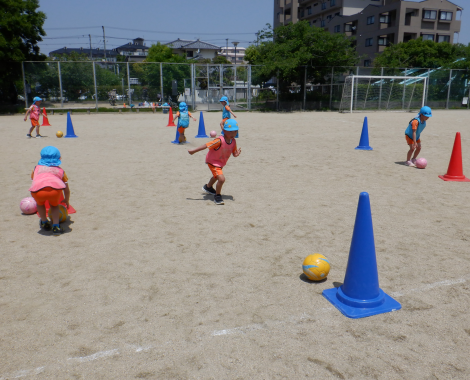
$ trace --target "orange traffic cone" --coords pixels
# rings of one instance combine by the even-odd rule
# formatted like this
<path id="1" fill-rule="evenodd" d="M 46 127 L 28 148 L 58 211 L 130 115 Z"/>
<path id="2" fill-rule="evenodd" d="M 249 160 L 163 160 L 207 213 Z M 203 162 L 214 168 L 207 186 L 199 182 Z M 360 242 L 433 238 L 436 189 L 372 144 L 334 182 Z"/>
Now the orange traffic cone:
<path id="1" fill-rule="evenodd" d="M 169 109 L 169 121 L 167 127 L 176 127 L 176 126 L 173 121 L 173 114 L 171 106 Z"/>
<path id="2" fill-rule="evenodd" d="M 466 178 L 463 173 L 462 157 L 461 146 L 461 141 L 460 132 L 457 132 L 454 143 L 453 149 L 448 168 L 447 174 L 438 176 L 445 181 L 470 182 L 470 179 Z"/>
<path id="3" fill-rule="evenodd" d="M 41 126 L 51 126 L 48 120 L 46 110 L 44 106 L 43 109 L 43 122 Z"/>

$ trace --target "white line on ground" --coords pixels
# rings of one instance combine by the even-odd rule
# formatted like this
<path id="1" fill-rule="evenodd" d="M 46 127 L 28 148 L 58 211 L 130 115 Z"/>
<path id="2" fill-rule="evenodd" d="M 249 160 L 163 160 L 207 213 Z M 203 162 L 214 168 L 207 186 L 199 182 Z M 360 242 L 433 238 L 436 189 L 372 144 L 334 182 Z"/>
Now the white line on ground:
<path id="1" fill-rule="evenodd" d="M 204 336 L 212 336 L 210 337 L 238 334 L 246 334 L 255 331 L 271 328 L 288 323 L 295 324 L 314 317 L 315 316 L 304 313 L 300 316 L 293 316 L 284 321 L 270 321 L 260 324 L 255 324 L 227 329 L 219 330 L 215 330 Z M 124 352 L 133 353 L 139 353 L 148 351 L 163 346 L 161 345 L 150 345 L 144 346 L 128 345 L 124 348 L 97 352 L 89 356 L 81 357 L 68 358 L 66 362 L 63 362 L 58 365 L 49 365 L 47 369 L 59 368 L 64 366 L 69 363 L 83 363 L 120 355 Z M 418 292 L 424 292 L 439 287 L 456 285 L 466 283 L 470 278 L 470 274 L 461 278 L 453 280 L 446 280 L 424 285 L 422 287 L 396 292 L 388 293 L 393 297 L 399 297 Z M 0 376 L 0 380 L 16 379 L 28 376 L 33 376 L 42 373 L 46 370 L 46 365 L 29 370 L 21 370 L 11 375 L 4 375 Z M 329 311 L 336 309 L 333 307 L 327 307 L 315 310 L 316 313 Z M 173 342 L 168 342 L 165 344 L 170 344 Z"/>

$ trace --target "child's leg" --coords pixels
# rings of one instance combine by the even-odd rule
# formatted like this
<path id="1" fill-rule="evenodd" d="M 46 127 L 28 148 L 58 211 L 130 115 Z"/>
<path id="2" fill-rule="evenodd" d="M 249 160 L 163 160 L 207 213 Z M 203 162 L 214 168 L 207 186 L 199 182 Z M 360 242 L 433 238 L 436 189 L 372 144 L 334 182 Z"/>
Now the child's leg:
<path id="1" fill-rule="evenodd" d="M 412 159 L 416 159 L 419 154 L 421 150 L 421 144 L 419 143 L 417 143 L 417 146 L 414 152 L 413 157 Z"/>
<path id="2" fill-rule="evenodd" d="M 58 205 L 56 206 L 51 206 L 51 211 L 52 221 L 54 225 L 59 225 L 60 217 L 60 210 Z"/>
<path id="3" fill-rule="evenodd" d="M 211 178 L 207 184 L 207 185 L 208 188 L 212 188 L 215 183 L 217 180 L 217 178 L 215 177 L 211 177 Z"/>
<path id="4" fill-rule="evenodd" d="M 409 143 L 409 151 L 407 153 L 407 160 L 405 161 L 410 161 L 414 150 L 411 143 L 410 145 Z"/>
<path id="5" fill-rule="evenodd" d="M 37 210 L 40 216 L 42 222 L 46 222 L 48 221 L 47 216 L 45 205 L 37 205 Z"/>
<path id="6" fill-rule="evenodd" d="M 225 179 L 224 175 L 218 175 L 217 177 L 216 194 L 219 195 L 221 194 L 221 190 L 223 185 L 225 181 Z"/>
<path id="7" fill-rule="evenodd" d="M 39 135 L 40 133 L 39 128 L 40 130 L 40 124 L 38 123 L 36 127 L 36 135 Z"/>
<path id="8" fill-rule="evenodd" d="M 33 124 L 30 128 L 29 133 L 30 136 L 35 127 Z"/>

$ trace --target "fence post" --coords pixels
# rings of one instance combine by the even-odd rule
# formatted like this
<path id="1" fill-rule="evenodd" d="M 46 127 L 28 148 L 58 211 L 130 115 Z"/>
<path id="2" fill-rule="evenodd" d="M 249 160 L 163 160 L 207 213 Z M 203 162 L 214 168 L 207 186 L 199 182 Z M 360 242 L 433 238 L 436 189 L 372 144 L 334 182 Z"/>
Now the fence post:
<path id="1" fill-rule="evenodd" d="M 428 97 L 430 85 L 430 70 L 428 67 L 428 76 L 427 74 L 428 81 L 426 90 L 425 99 L 425 103 L 428 104 Z"/>
<path id="2" fill-rule="evenodd" d="M 402 99 L 402 111 L 404 108 L 405 103 L 406 83 L 406 78 L 404 82 L 403 84 Z M 407 75 L 407 68 L 405 68 L 405 72 L 404 76 L 406 77 Z"/>
<path id="3" fill-rule="evenodd" d="M 304 71 L 304 88 L 303 95 L 302 110 L 305 111 L 306 105 L 306 91 L 307 73 L 307 66 L 305 66 Z"/>
<path id="4" fill-rule="evenodd" d="M 219 66 L 219 99 L 222 95 L 223 97 L 223 66 L 221 63 Z"/>
<path id="5" fill-rule="evenodd" d="M 61 104 L 61 108 L 63 108 L 63 97 L 62 92 L 63 94 L 62 85 L 61 76 L 60 61 L 58 61 L 58 74 L 59 78 L 60 94 Z"/>
<path id="6" fill-rule="evenodd" d="M 251 95 L 252 97 L 251 90 L 251 65 L 248 65 L 247 68 L 247 106 L 248 110 L 251 110 Z"/>
<path id="7" fill-rule="evenodd" d="M 95 63 L 94 61 L 92 62 L 93 72 L 94 84 L 95 94 L 96 112 L 98 112 L 98 98 L 97 89 L 96 74 L 95 67 Z"/>
<path id="8" fill-rule="evenodd" d="M 331 74 L 330 89 L 330 97 L 329 106 L 330 112 L 332 109 L 332 101 L 333 91 L 334 73 L 334 67 L 333 65 Z"/>
<path id="9" fill-rule="evenodd" d="M 451 69 L 449 74 L 448 89 L 446 103 L 446 107 L 444 108 L 448 109 L 449 104 L 449 100 L 451 88 L 452 78 L 452 72 L 453 70 Z"/>
<path id="10" fill-rule="evenodd" d="M 206 64 L 206 73 L 207 77 L 206 88 L 206 97 L 207 101 L 208 111 L 210 111 L 210 107 L 209 90 L 209 64 Z"/>
<path id="11" fill-rule="evenodd" d="M 276 83 L 277 87 L 276 96 L 276 109 L 279 113 L 279 69 L 277 72 Z"/>
<path id="12" fill-rule="evenodd" d="M 22 72 L 23 80 L 24 90 L 25 108 L 28 108 L 28 103 L 27 94 L 26 83 L 24 67 L 24 63 L 22 60 Z"/>
<path id="13" fill-rule="evenodd" d="M 191 85 L 192 103 L 192 110 L 195 111 L 195 96 L 196 98 L 195 89 L 194 70 L 194 64 L 191 64 Z"/>
<path id="14" fill-rule="evenodd" d="M 132 112 L 132 108 L 130 107 L 132 103 L 132 99 L 130 83 L 130 77 L 129 66 L 129 62 L 127 62 L 127 70 L 128 88 L 128 94 L 129 106 Z"/>
<path id="15" fill-rule="evenodd" d="M 378 108 L 380 111 L 381 107 L 381 103 L 382 91 L 383 79 L 381 79 L 380 82 L 379 91 L 379 95 Z M 383 69 L 385 68 L 381 67 L 381 76 L 383 76 Z"/>
<path id="16" fill-rule="evenodd" d="M 161 94 L 161 98 L 162 104 L 164 103 L 164 99 L 163 86 L 163 78 L 162 63 L 160 63 L 160 84 L 161 90 L 160 88 Z"/>
<path id="17" fill-rule="evenodd" d="M 354 108 L 357 109 L 357 97 L 358 87 L 359 81 L 357 81 L 357 82 L 354 98 Z M 359 66 L 357 66 L 356 69 L 356 76 L 359 76 Z M 354 77 L 353 79 L 353 84 L 354 82 Z M 352 113 L 352 110 L 351 111 Z"/>
<path id="18" fill-rule="evenodd" d="M 234 105 L 236 105 L 237 97 L 237 68 L 236 63 L 235 61 L 234 70 Z"/>

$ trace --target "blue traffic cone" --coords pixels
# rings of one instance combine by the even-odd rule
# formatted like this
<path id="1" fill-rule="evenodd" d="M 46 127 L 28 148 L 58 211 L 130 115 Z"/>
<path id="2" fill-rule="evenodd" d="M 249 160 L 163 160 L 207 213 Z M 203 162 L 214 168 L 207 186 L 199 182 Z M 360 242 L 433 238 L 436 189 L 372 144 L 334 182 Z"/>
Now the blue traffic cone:
<path id="1" fill-rule="evenodd" d="M 361 136 L 359 146 L 358 146 L 354 149 L 358 150 L 373 150 L 373 149 L 369 144 L 368 128 L 368 124 L 367 117 L 364 118 L 362 133 L 361 132 Z"/>
<path id="2" fill-rule="evenodd" d="M 207 133 L 206 135 L 204 121 L 202 110 L 200 113 L 200 118 L 198 130 L 198 134 L 194 137 L 199 138 L 208 138 Z"/>
<path id="3" fill-rule="evenodd" d="M 75 135 L 73 125 L 71 119 L 70 112 L 67 112 L 67 129 L 65 138 L 76 138 L 79 137 Z"/>
<path id="4" fill-rule="evenodd" d="M 385 293 L 379 286 L 376 257 L 373 229 L 369 196 L 368 192 L 362 192 L 359 197 L 359 200 L 347 267 L 344 282 L 340 287 L 324 290 L 322 294 L 342 313 L 349 318 L 361 318 L 383 313 L 389 312 L 401 309 L 401 304 Z"/>
<path id="5" fill-rule="evenodd" d="M 179 137 L 180 135 L 178 130 L 179 128 L 179 120 L 178 123 L 176 127 L 177 127 L 176 130 L 176 135 L 175 140 L 170 143 L 177 144 L 181 144 L 190 143 L 187 141 L 185 141 L 181 143 L 179 141 Z"/>

